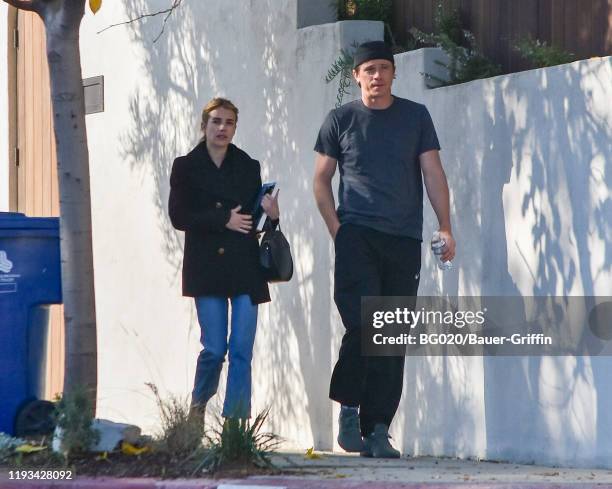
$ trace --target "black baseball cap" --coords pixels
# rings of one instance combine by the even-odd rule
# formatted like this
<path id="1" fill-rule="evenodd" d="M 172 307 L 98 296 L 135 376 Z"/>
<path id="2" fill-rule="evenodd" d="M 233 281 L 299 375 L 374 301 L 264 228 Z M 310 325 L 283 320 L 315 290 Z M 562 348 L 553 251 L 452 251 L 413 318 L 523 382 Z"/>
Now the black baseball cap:
<path id="1" fill-rule="evenodd" d="M 353 69 L 356 69 L 360 64 L 373 59 L 382 59 L 389 60 L 394 66 L 394 57 L 391 49 L 384 41 L 368 41 L 359 45 L 353 57 Z"/>

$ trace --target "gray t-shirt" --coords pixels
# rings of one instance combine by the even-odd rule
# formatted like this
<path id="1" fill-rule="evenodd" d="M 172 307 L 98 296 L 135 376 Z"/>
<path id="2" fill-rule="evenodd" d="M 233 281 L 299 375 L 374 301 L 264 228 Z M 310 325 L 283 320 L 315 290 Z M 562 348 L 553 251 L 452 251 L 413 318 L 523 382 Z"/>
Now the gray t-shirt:
<path id="1" fill-rule="evenodd" d="M 330 112 L 321 126 L 314 150 L 338 160 L 340 176 L 337 213 L 341 223 L 351 223 L 365 226 L 393 235 L 406 236 L 422 240 L 423 205 L 423 189 L 419 158 L 423 152 L 441 149 L 430 114 L 424 105 L 394 96 L 393 104 L 388 109 L 378 110 L 367 108 L 361 100 L 356 100 Z"/>

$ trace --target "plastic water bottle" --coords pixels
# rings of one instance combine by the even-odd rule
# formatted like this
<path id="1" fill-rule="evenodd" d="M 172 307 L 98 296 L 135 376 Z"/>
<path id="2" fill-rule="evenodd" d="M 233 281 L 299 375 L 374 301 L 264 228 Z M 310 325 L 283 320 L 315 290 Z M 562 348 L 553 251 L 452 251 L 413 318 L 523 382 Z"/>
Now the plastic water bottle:
<path id="1" fill-rule="evenodd" d="M 439 233 L 437 230 L 433 235 L 431 242 L 431 248 L 436 258 L 437 265 L 439 269 L 444 270 L 449 270 L 453 268 L 452 261 L 443 261 L 441 256 L 446 249 L 446 244 L 445 240 L 441 238 Z"/>

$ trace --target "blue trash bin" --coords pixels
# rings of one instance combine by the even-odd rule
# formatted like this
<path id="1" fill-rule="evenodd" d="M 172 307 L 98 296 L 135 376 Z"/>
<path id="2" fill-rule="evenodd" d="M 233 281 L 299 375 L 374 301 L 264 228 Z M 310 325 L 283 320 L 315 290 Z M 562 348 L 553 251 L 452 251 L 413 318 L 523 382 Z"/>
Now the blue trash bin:
<path id="1" fill-rule="evenodd" d="M 17 420 L 40 422 L 40 417 L 48 416 L 49 403 L 36 401 L 43 396 L 45 373 L 49 304 L 58 304 L 62 302 L 58 218 L 31 218 L 19 213 L 0 212 L 0 432 L 21 435 Z"/>

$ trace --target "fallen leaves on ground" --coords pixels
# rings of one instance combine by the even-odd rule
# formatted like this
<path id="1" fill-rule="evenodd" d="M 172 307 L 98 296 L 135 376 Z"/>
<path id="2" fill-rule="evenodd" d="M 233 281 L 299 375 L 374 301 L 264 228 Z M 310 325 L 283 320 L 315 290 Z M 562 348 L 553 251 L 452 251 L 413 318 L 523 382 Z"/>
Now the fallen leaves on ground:
<path id="1" fill-rule="evenodd" d="M 121 448 L 121 452 L 126 455 L 131 455 L 135 456 L 140 455 L 146 453 L 150 451 L 150 447 L 146 446 L 142 447 L 137 447 L 131 444 L 126 442 L 122 442 Z"/>
<path id="2" fill-rule="evenodd" d="M 314 451 L 314 447 L 311 447 L 306 450 L 305 457 L 306 458 L 311 460 L 322 459 L 323 457 L 322 455 L 317 453 Z"/>
<path id="3" fill-rule="evenodd" d="M 27 444 L 23 444 L 15 448 L 15 452 L 28 454 L 30 453 L 39 452 L 46 449 L 47 448 L 46 446 Z"/>

